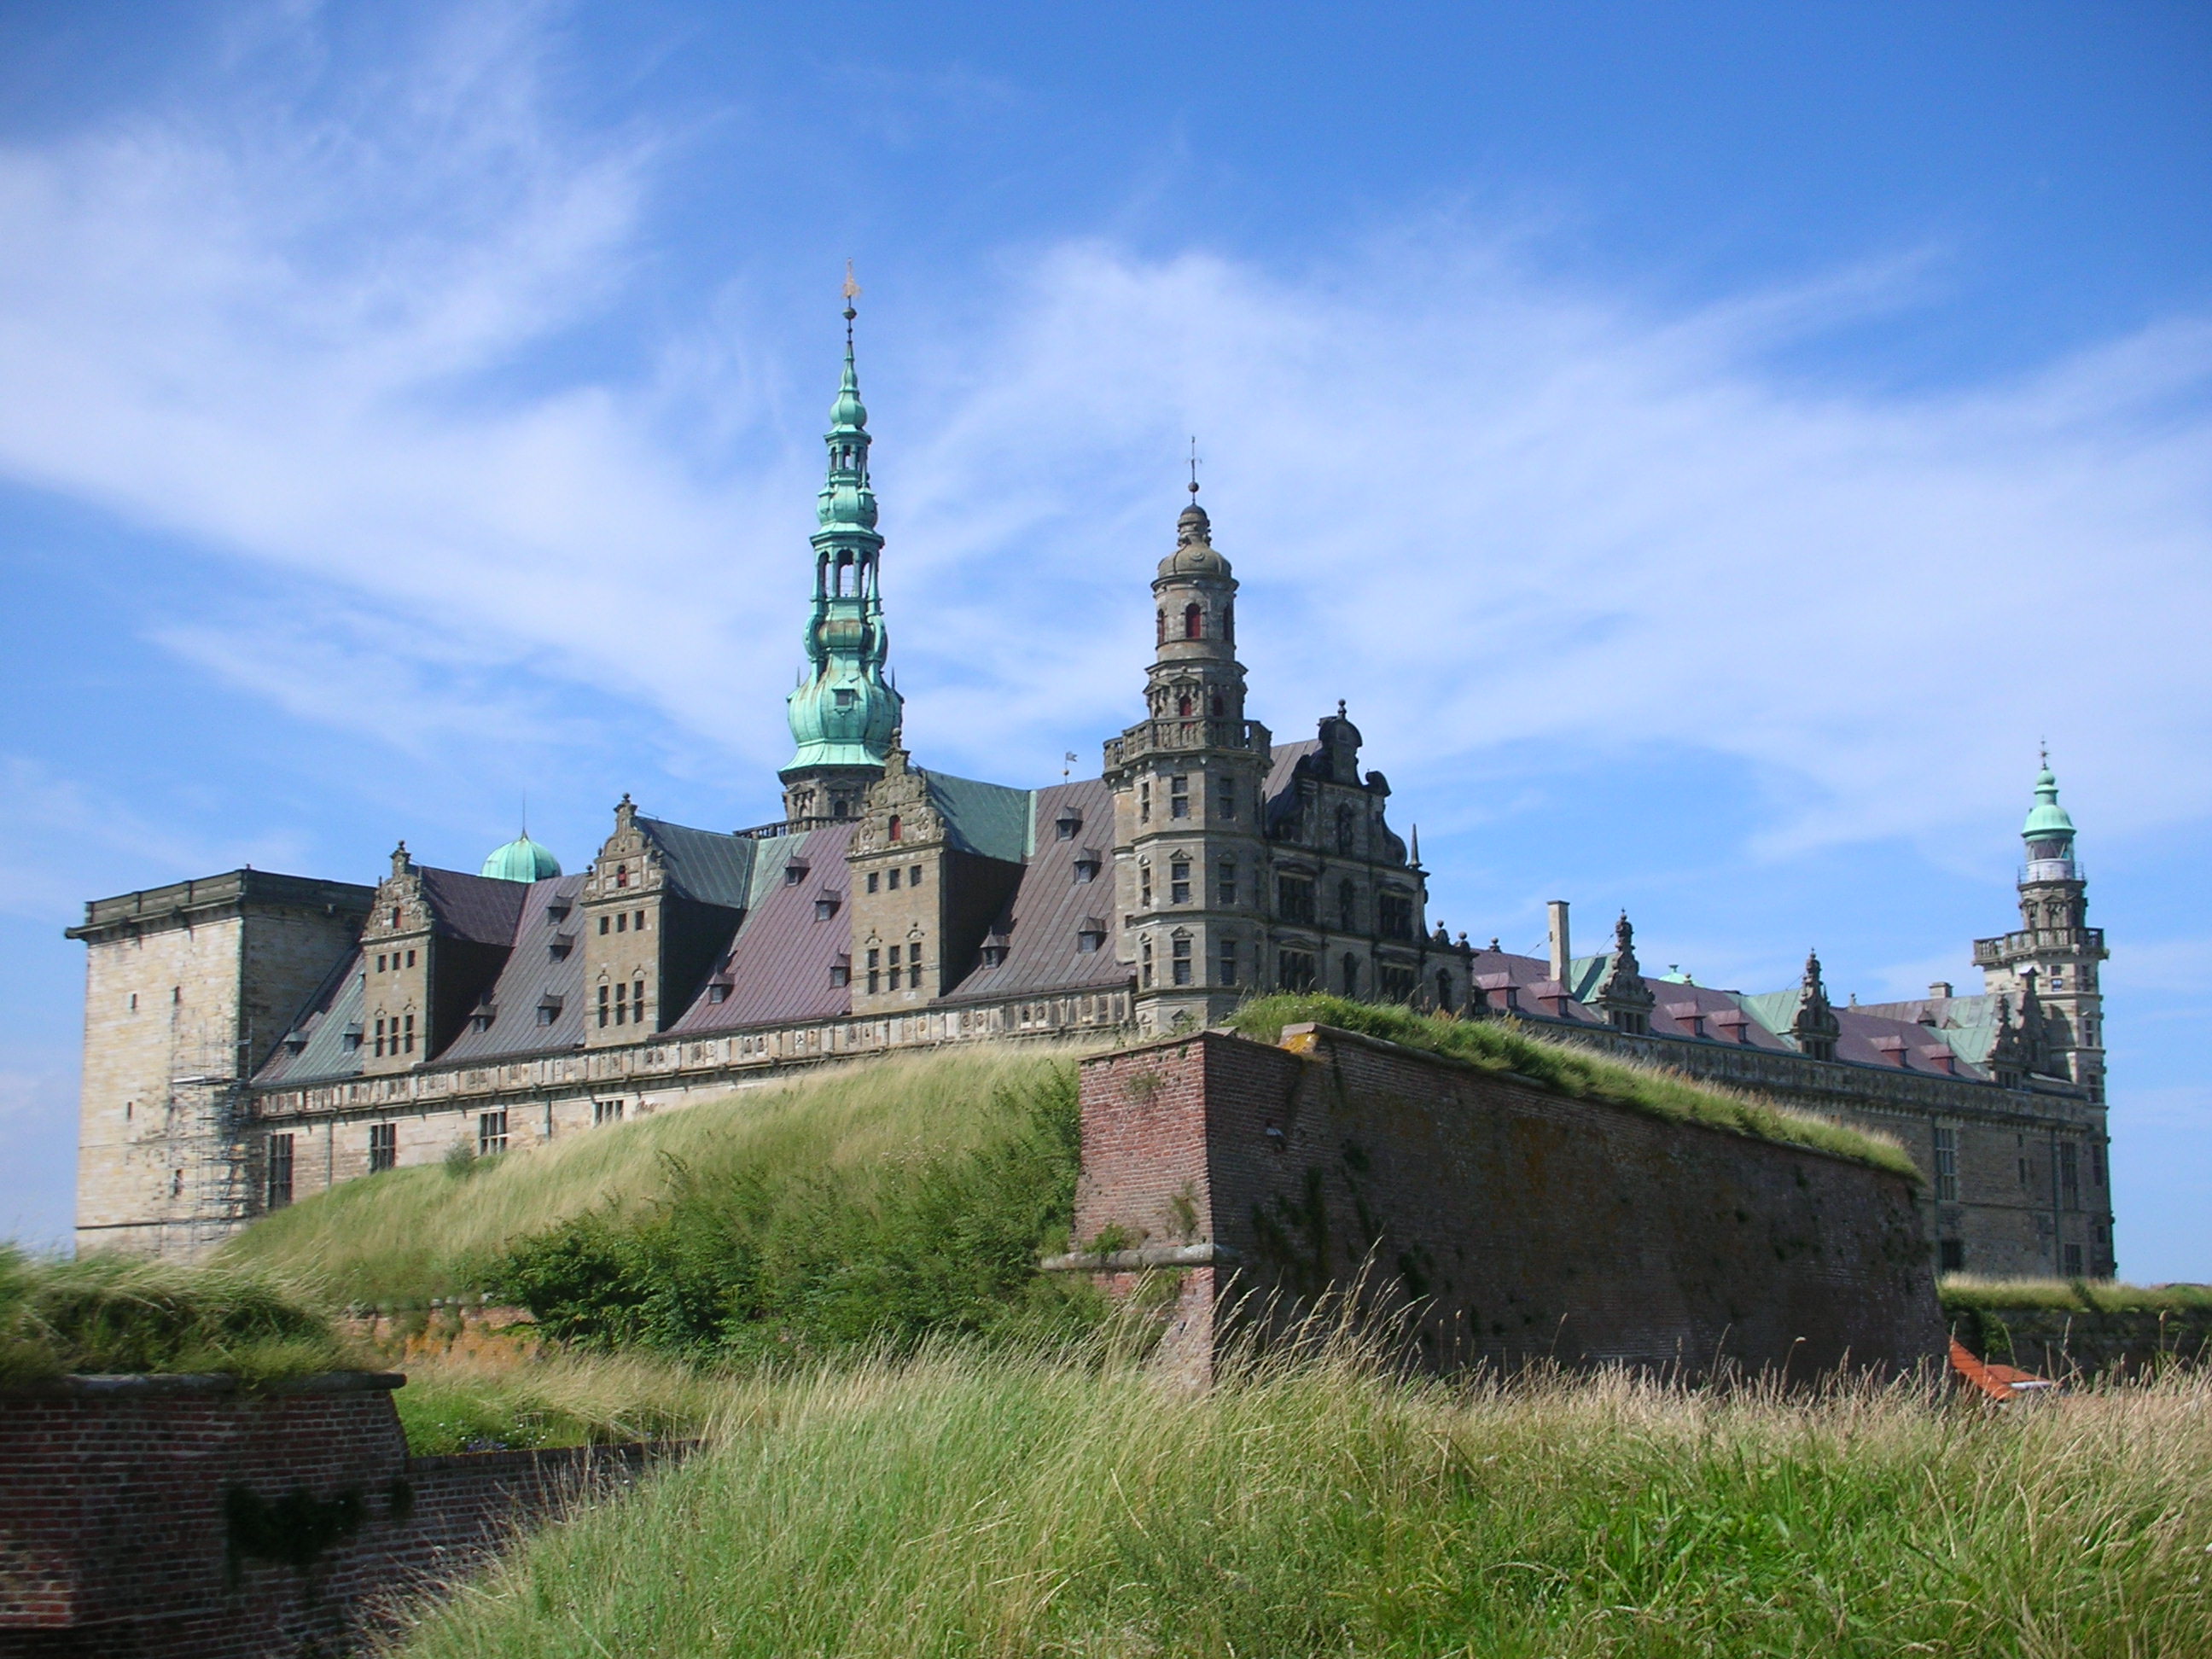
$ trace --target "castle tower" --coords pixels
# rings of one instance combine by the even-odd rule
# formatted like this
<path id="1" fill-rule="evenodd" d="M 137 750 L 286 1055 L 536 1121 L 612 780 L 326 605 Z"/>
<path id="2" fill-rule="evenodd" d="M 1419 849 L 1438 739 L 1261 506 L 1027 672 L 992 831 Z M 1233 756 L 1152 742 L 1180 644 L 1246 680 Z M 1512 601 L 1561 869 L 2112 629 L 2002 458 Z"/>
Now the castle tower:
<path id="1" fill-rule="evenodd" d="M 1135 973 L 1138 1022 L 1147 1032 L 1210 1024 L 1225 1017 L 1263 973 L 1267 870 L 1261 813 L 1273 742 L 1266 728 L 1244 720 L 1245 671 L 1235 655 L 1235 581 L 1229 562 L 1211 545 L 1209 518 L 1194 501 L 1179 516 L 1176 547 L 1160 562 L 1153 584 L 1157 651 L 1146 683 L 1147 718 L 1105 745 L 1104 778 L 1115 794 L 1117 902 L 1127 921 L 1119 951 Z"/>
<path id="2" fill-rule="evenodd" d="M 2101 1006 L 2097 964 L 2107 956 L 2101 929 L 2086 926 L 2086 884 L 2074 854 L 2075 825 L 2058 801 L 2058 787 L 2046 754 L 2034 787 L 2036 800 L 2021 830 L 2027 855 L 2018 880 L 2022 928 L 2002 936 L 1974 941 L 1974 962 L 1984 973 L 1986 991 L 2008 998 L 2014 1010 L 2040 1011 L 2039 1071 L 2068 1079 L 2087 1088 L 2097 1103 L 2104 1100 L 2104 1056 Z"/>
<path id="3" fill-rule="evenodd" d="M 818 527 L 811 538 L 816 554 L 816 586 L 804 644 L 808 663 L 788 701 L 787 714 L 796 747 L 793 759 L 778 774 L 785 787 L 785 817 L 793 823 L 858 817 L 865 787 L 882 774 L 884 759 L 901 720 L 902 698 L 884 676 L 889 650 L 878 580 L 882 538 L 876 529 L 878 511 L 868 474 L 870 439 L 857 383 L 852 332 L 854 288 L 848 276 L 845 311 L 848 337 L 842 382 L 827 435 L 828 473 L 817 501 Z"/>

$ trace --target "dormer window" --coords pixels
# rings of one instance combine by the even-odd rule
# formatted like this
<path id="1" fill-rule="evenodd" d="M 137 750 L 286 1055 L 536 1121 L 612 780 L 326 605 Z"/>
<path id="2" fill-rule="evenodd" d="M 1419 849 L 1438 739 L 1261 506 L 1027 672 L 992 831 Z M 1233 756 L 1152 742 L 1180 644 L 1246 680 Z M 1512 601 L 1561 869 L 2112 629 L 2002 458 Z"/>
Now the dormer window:
<path id="1" fill-rule="evenodd" d="M 724 1003 L 727 999 L 732 988 L 729 981 L 717 979 L 708 985 L 708 1000 L 710 1004 L 718 1005 Z"/>
<path id="2" fill-rule="evenodd" d="M 850 986 L 852 969 L 850 955 L 842 954 L 835 958 L 830 965 L 830 975 L 831 986 L 837 988 L 845 988 Z"/>
<path id="3" fill-rule="evenodd" d="M 1073 878 L 1075 884 L 1087 884 L 1096 880 L 1103 869 L 1103 856 L 1099 848 L 1084 848 L 1073 863 Z"/>
<path id="4" fill-rule="evenodd" d="M 489 1030 L 493 1024 L 495 1016 L 495 1007 L 487 994 L 471 1012 L 470 1022 L 472 1031 L 482 1032 Z"/>
<path id="5" fill-rule="evenodd" d="M 806 860 L 795 859 L 786 866 L 784 875 L 784 883 L 787 887 L 800 885 L 810 872 L 810 865 Z"/>
<path id="6" fill-rule="evenodd" d="M 1002 933 L 992 935 L 986 939 L 981 948 L 980 956 L 981 966 L 986 969 L 994 969 L 1003 965 L 1009 948 L 1007 937 Z"/>
<path id="7" fill-rule="evenodd" d="M 349 1054 L 356 1052 L 362 1048 L 363 1041 L 363 1027 L 360 1022 L 356 1021 L 349 1024 L 340 1036 L 343 1051 Z"/>
<path id="8" fill-rule="evenodd" d="M 571 933 L 562 932 L 555 934 L 548 942 L 549 958 L 554 960 L 566 959 L 573 951 L 576 937 Z"/>
<path id="9" fill-rule="evenodd" d="M 571 902 L 565 899 L 557 899 L 548 904 L 544 915 L 548 924 L 556 926 L 566 922 L 571 913 Z"/>
<path id="10" fill-rule="evenodd" d="M 288 1033 L 283 1041 L 283 1045 L 289 1054 L 296 1055 L 302 1052 L 308 1040 L 307 1032 L 295 1029 Z"/>
<path id="11" fill-rule="evenodd" d="M 1055 838 L 1060 842 L 1073 841 L 1081 827 L 1083 820 L 1079 813 L 1070 809 L 1063 811 L 1054 821 Z"/>
<path id="12" fill-rule="evenodd" d="M 548 991 L 539 1000 L 535 1011 L 537 1025 L 545 1027 L 554 1024 L 562 1010 L 564 1001 L 560 995 Z"/>
<path id="13" fill-rule="evenodd" d="M 841 895 L 834 890 L 825 890 L 818 894 L 814 902 L 814 915 L 817 921 L 829 921 L 837 914 L 841 902 Z"/>
<path id="14" fill-rule="evenodd" d="M 1082 919 L 1077 933 L 1077 951 L 1082 954 L 1096 953 L 1103 946 L 1107 935 L 1106 923 L 1103 918 L 1087 915 Z"/>

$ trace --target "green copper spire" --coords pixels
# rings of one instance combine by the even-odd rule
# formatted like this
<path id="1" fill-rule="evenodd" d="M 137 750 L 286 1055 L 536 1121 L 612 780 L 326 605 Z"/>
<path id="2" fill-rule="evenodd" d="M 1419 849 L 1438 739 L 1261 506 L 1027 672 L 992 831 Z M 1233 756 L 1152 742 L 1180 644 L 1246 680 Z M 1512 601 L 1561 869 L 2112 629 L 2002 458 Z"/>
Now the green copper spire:
<path id="1" fill-rule="evenodd" d="M 2070 859 L 2075 830 L 2068 812 L 2058 803 L 2058 786 L 2045 750 L 2035 786 L 2036 805 L 2028 811 L 2021 834 L 2028 845 L 2031 860 Z"/>
<path id="2" fill-rule="evenodd" d="M 879 586 L 880 534 L 877 532 L 878 506 L 868 477 L 869 434 L 858 384 L 853 343 L 854 297 L 860 292 L 848 271 L 846 290 L 847 347 L 840 389 L 831 412 L 826 481 L 817 498 L 817 528 L 811 538 L 816 555 L 816 592 L 804 640 L 807 665 L 788 700 L 787 714 L 797 752 L 781 773 L 789 801 L 815 808 L 793 816 L 828 816 L 827 803 L 799 787 L 803 775 L 857 768 L 879 771 L 901 720 L 902 698 L 884 676 L 889 649 Z"/>

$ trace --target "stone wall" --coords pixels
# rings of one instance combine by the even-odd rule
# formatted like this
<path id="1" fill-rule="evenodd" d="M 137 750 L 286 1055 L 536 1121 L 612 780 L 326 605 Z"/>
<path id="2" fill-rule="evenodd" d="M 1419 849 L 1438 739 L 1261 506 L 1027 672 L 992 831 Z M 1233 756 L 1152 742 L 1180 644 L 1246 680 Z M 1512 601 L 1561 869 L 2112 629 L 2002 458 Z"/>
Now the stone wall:
<path id="1" fill-rule="evenodd" d="M 1126 1293 L 1144 1272 L 1178 1273 L 1162 1364 L 1202 1378 L 1236 1320 L 1284 1322 L 1327 1294 L 1356 1290 L 1364 1316 L 1387 1328 L 1401 1323 L 1423 1365 L 1624 1363 L 1702 1377 L 1720 1364 L 1804 1376 L 1848 1365 L 1890 1370 L 1940 1359 L 1947 1345 L 1911 1182 L 1852 1161 L 1547 1091 L 1534 1083 L 1339 1030 L 1291 1027 L 1279 1048 L 1211 1032 L 1099 1056 L 1082 1065 L 1083 1162 L 1075 1218 L 1080 1255 L 1052 1265 L 1103 1269 L 1109 1290 Z"/>
<path id="2" fill-rule="evenodd" d="M 0 1396 L 0 1656 L 82 1656 L 91 1659 L 258 1659 L 354 1646 L 396 1604 L 478 1565 L 518 1524 L 541 1518 L 589 1492 L 635 1479 L 657 1449 L 635 1447 L 410 1459 L 391 1395 L 399 1376 L 356 1373 L 320 1377 L 258 1395 L 222 1377 L 76 1378 Z"/>
<path id="3" fill-rule="evenodd" d="M 1953 1309 L 1949 1315 L 1952 1333 L 1977 1358 L 2013 1365 L 2059 1381 L 2139 1377 L 2175 1365 L 2201 1365 L 2212 1357 L 2212 1310 L 2102 1311 L 2080 1308 L 2021 1307 Z"/>

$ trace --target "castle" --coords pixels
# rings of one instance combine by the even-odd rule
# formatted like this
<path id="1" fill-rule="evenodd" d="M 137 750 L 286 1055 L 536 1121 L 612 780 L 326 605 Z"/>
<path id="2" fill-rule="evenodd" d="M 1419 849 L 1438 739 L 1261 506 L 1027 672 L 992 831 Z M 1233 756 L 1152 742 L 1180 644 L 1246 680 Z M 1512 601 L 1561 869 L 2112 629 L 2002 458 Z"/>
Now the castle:
<path id="1" fill-rule="evenodd" d="M 1431 930 L 1420 856 L 1389 826 L 1384 775 L 1360 769 L 1362 738 L 1340 702 L 1307 740 L 1280 744 L 1247 713 L 1232 571 L 1194 495 L 1151 582 L 1157 632 L 1141 720 L 1105 743 L 1100 776 L 1031 789 L 973 781 L 915 765 L 903 746 L 901 696 L 890 682 L 878 516 L 847 306 L 847 348 L 813 535 L 814 586 L 780 823 L 728 834 L 652 818 L 623 797 L 609 837 L 576 875 L 525 835 L 469 872 L 416 865 L 402 843 L 373 886 L 244 870 L 92 902 L 73 936 L 88 945 L 77 1228 L 79 1247 L 189 1256 L 296 1197 L 393 1166 L 526 1147 L 833 1058 L 983 1039 L 1153 1035 L 1208 1026 L 1254 992 L 1304 988 L 1498 1017 L 1889 1133 L 1926 1171 L 1922 1218 L 1942 1269 L 2104 1277 L 2113 1273 L 2099 988 L 2102 933 L 2087 926 L 2072 826 L 2046 764 L 2026 826 L 2019 929 L 1973 945 L 1981 993 L 1836 1007 L 1812 958 L 1796 988 L 1748 995 L 1643 972 L 1625 915 L 1607 952 L 1574 955 L 1565 902 L 1553 904 L 1547 957 L 1522 957 Z"/>

